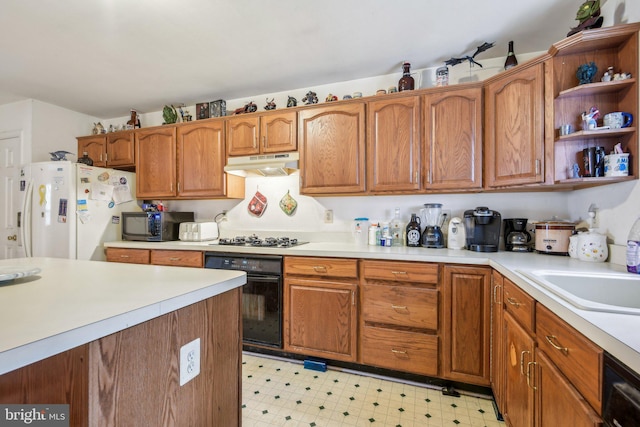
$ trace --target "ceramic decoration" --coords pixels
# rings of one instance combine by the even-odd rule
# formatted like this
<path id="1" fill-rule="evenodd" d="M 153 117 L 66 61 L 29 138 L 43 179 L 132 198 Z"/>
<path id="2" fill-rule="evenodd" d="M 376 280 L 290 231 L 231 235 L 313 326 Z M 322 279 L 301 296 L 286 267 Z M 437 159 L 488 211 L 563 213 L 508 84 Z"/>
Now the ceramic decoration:
<path id="1" fill-rule="evenodd" d="M 303 102 L 307 105 L 313 104 L 317 104 L 318 102 L 318 98 L 316 93 L 312 91 L 310 91 L 302 98 L 302 102 Z"/>
<path id="2" fill-rule="evenodd" d="M 292 97 L 293 96 L 288 96 L 287 105 L 288 108 L 297 106 L 297 102 L 296 98 Z"/>
<path id="3" fill-rule="evenodd" d="M 590 63 L 583 64 L 579 66 L 576 73 L 576 77 L 577 77 L 580 85 L 592 83 L 593 79 L 597 73 L 598 69 L 594 62 L 588 62 Z"/>
<path id="4" fill-rule="evenodd" d="M 266 110 L 272 110 L 276 109 L 276 103 L 274 102 L 274 98 L 273 98 L 269 101 L 267 97 L 266 102 L 266 104 L 264 108 Z"/>
<path id="5" fill-rule="evenodd" d="M 608 256 L 608 248 L 606 240 L 606 236 L 592 231 L 578 234 L 577 245 L 576 250 L 578 259 L 582 261 L 595 262 L 605 262 Z"/>

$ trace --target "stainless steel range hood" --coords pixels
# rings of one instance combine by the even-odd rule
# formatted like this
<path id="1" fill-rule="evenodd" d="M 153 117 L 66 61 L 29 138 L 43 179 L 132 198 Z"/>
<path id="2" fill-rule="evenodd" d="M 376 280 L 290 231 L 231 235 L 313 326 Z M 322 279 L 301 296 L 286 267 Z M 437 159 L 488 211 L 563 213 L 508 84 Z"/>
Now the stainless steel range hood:
<path id="1" fill-rule="evenodd" d="M 298 169 L 299 152 L 289 152 L 287 153 L 279 153 L 238 157 L 229 157 L 226 165 L 224 171 L 231 174 L 242 176 L 254 175 L 263 176 L 285 176 L 290 174 Z"/>

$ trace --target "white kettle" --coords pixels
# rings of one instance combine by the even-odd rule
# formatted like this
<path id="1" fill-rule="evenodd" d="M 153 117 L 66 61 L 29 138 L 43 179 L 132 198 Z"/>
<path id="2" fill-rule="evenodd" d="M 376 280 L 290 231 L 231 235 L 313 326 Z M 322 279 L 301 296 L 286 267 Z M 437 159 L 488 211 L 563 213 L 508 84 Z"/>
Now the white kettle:
<path id="1" fill-rule="evenodd" d="M 466 242 L 466 234 L 464 224 L 462 219 L 458 217 L 453 217 L 449 222 L 447 240 L 447 247 L 450 249 L 464 249 Z"/>

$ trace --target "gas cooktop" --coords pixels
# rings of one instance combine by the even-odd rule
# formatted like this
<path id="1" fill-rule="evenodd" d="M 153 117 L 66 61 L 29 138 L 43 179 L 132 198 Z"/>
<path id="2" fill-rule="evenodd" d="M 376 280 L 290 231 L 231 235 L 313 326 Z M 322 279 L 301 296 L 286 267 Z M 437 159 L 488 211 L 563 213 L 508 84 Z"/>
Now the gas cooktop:
<path id="1" fill-rule="evenodd" d="M 298 239 L 286 237 L 272 237 L 260 238 L 254 234 L 250 236 L 238 236 L 231 238 L 221 238 L 217 241 L 219 245 L 236 246 L 271 247 L 286 248 L 296 246 L 307 243 L 298 241 Z"/>

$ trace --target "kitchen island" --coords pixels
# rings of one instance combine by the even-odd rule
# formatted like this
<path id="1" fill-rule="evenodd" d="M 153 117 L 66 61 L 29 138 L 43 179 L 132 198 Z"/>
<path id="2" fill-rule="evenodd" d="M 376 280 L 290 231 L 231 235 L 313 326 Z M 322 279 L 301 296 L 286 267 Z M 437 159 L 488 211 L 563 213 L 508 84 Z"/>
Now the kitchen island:
<path id="1" fill-rule="evenodd" d="M 0 403 L 69 404 L 71 425 L 240 425 L 241 327 L 241 287 L 246 281 L 246 275 L 240 272 L 44 258 L 0 260 L 0 268 L 8 266 L 42 270 L 34 275 L 0 283 L 0 321 L 4 327 L 0 330 Z M 200 338 L 200 374 L 180 386 L 181 347 Z"/>

